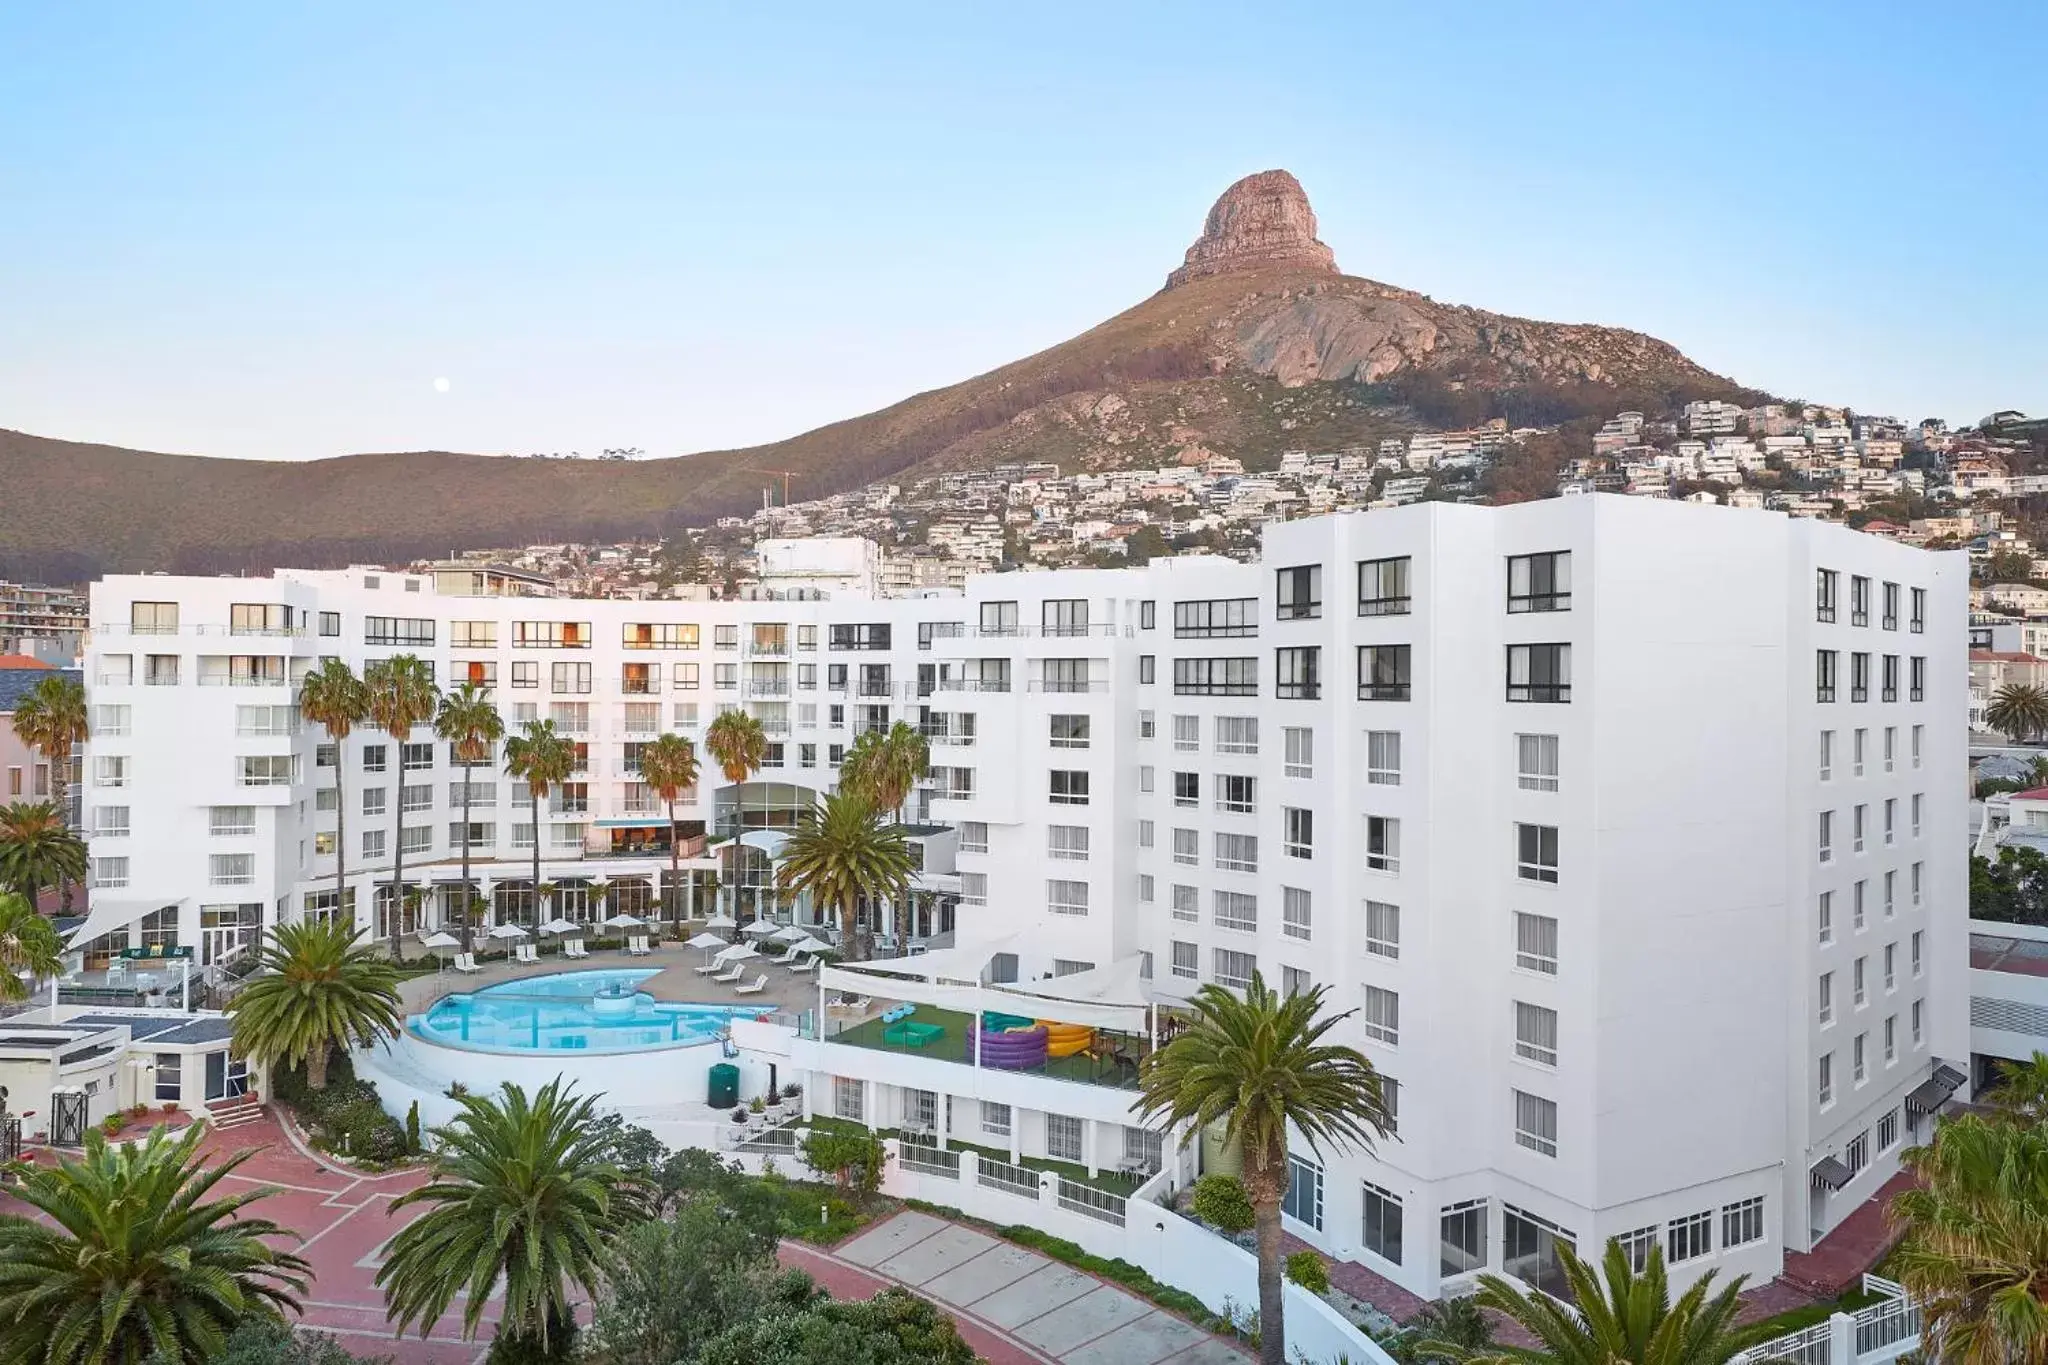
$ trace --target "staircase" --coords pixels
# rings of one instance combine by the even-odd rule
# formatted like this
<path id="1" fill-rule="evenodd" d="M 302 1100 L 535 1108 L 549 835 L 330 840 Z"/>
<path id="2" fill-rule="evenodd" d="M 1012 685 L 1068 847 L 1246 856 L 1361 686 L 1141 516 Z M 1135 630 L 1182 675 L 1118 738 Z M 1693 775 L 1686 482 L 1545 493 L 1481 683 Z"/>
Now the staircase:
<path id="1" fill-rule="evenodd" d="M 265 1112 L 260 1100 L 246 1095 L 237 1098 L 208 1105 L 208 1121 L 217 1129 L 225 1131 L 257 1122 L 262 1118 Z"/>

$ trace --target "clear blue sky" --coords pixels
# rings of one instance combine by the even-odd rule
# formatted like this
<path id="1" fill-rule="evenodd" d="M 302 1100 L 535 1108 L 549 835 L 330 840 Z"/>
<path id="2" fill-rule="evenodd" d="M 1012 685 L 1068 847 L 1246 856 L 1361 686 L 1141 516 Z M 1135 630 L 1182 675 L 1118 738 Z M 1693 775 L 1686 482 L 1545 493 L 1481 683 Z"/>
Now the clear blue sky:
<path id="1" fill-rule="evenodd" d="M 149 3 L 11 6 L 0 31 L 0 426 L 155 449 L 283 458 L 426 447 L 509 452 L 635 445 L 666 454 L 776 438 L 964 377 L 1072 335 L 1156 290 L 1221 188 L 1245 172 L 1282 165 L 1301 177 L 1344 269 L 1504 312 L 1642 328 L 1748 384 L 1913 419 L 2048 407 L 2048 6 L 2013 4 L 1206 4 L 846 5 Z"/>

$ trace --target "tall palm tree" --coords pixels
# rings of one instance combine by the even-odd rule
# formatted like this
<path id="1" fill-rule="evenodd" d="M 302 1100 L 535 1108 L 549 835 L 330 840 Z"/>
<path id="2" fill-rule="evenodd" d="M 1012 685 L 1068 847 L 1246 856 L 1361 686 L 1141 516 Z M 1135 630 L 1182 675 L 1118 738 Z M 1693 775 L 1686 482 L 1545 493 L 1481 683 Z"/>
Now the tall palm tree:
<path id="1" fill-rule="evenodd" d="M 41 679 L 17 704 L 13 717 L 14 731 L 23 741 L 42 751 L 50 763 L 50 793 L 65 829 L 71 828 L 69 793 L 70 764 L 76 747 L 89 739 L 88 712 L 85 692 L 80 681 L 65 673 L 55 672 Z M 83 873 L 58 878 L 63 913 L 70 914 L 73 905 L 72 886 L 83 878 Z"/>
<path id="2" fill-rule="evenodd" d="M 523 733 L 508 740 L 505 745 L 506 771 L 510 776 L 525 781 L 533 806 L 533 868 L 534 924 L 537 929 L 542 920 L 542 882 L 540 877 L 543 804 L 552 788 L 565 781 L 576 768 L 575 744 L 558 733 L 552 720 L 533 720 L 525 723 Z"/>
<path id="3" fill-rule="evenodd" d="M 393 1211 L 424 1204 L 430 1210 L 397 1234 L 375 1278 L 400 1333 L 417 1323 L 423 1337 L 459 1295 L 464 1295 L 464 1334 L 473 1336 L 493 1295 L 503 1290 L 499 1331 L 546 1358 L 565 1358 L 573 1332 L 572 1291 L 598 1296 L 612 1241 L 644 1212 L 643 1191 L 611 1160 L 611 1136 L 592 1121 L 592 1097 L 577 1098 L 557 1078 L 530 1097 L 520 1086 L 506 1082 L 498 1096 L 459 1096 L 463 1112 L 439 1134 L 432 1181 L 392 1202 Z"/>
<path id="4" fill-rule="evenodd" d="M 688 739 L 673 733 L 663 733 L 642 748 L 640 766 L 641 778 L 664 803 L 667 809 L 671 850 L 671 872 L 667 889 L 670 918 L 679 922 L 682 914 L 675 898 L 679 875 L 679 841 L 676 831 L 675 806 L 683 791 L 694 788 L 699 778 L 699 763 L 694 746 Z"/>
<path id="5" fill-rule="evenodd" d="M 2021 742 L 2048 732 L 2048 688 L 2022 683 L 2013 683 L 2002 687 L 1993 695 L 1985 714 L 1986 721 L 1993 727 Z"/>
<path id="6" fill-rule="evenodd" d="M 757 717 L 736 708 L 717 714 L 705 731 L 704 748 L 719 765 L 726 780 L 743 791 L 743 783 L 765 763 L 767 746 L 766 733 Z M 744 837 L 745 831 L 743 802 L 736 791 L 735 813 L 737 824 L 733 856 L 733 918 L 738 919 L 739 899 L 745 853 Z"/>
<path id="7" fill-rule="evenodd" d="M 930 773 L 930 751 L 927 739 L 914 727 L 899 719 L 886 731 L 867 731 L 857 738 L 841 768 L 841 786 L 851 785 L 865 792 L 876 806 L 900 819 L 901 809 L 917 782 Z"/>
<path id="8" fill-rule="evenodd" d="M 905 896 L 915 869 L 902 825 L 889 824 L 861 791 L 842 791 L 829 795 L 799 816 L 798 824 L 781 849 L 781 882 L 790 893 L 809 892 L 815 905 L 837 908 L 841 943 L 853 943 L 852 960 L 866 960 L 872 956 L 873 934 L 858 918 L 860 900 Z"/>
<path id="9" fill-rule="evenodd" d="M 311 1273 L 307 1261 L 275 1245 L 294 1234 L 245 1209 L 276 1191 L 262 1186 L 220 1199 L 208 1196 L 256 1151 L 248 1148 L 209 1165 L 197 1152 L 207 1126 L 193 1125 L 174 1138 L 166 1127 L 153 1128 L 144 1142 L 113 1145 L 96 1129 L 87 1129 L 82 1156 L 23 1167 L 14 1195 L 42 1217 L 0 1216 L 0 1365 L 141 1365 L 153 1359 L 192 1365 L 217 1356 L 234 1327 L 251 1318 L 279 1319 L 286 1310 L 296 1312 Z"/>
<path id="10" fill-rule="evenodd" d="M 87 846 L 70 827 L 55 802 L 19 802 L 0 807 L 0 888 L 11 888 L 35 904 L 42 888 L 85 879 L 87 866 Z"/>
<path id="11" fill-rule="evenodd" d="M 462 910 L 461 939 L 463 952 L 472 949 L 472 904 L 470 819 L 471 807 L 471 776 L 474 765 L 490 760 L 495 746 L 504 736 L 504 722 L 486 692 L 467 681 L 443 697 L 434 722 L 437 735 L 450 743 L 463 774 L 461 861 Z"/>
<path id="12" fill-rule="evenodd" d="M 1923 1310 L 1923 1344 L 1946 1365 L 2006 1365 L 2010 1362 L 2048 1360 L 2048 1201 L 2048 1124 L 1968 1114 L 1939 1122 L 1932 1143 L 1906 1151 L 1903 1161 L 1922 1183 L 1895 1197 L 1892 1216 L 1906 1231 L 1893 1261 L 1898 1277 Z"/>
<path id="13" fill-rule="evenodd" d="M 0 1003 L 18 1003 L 29 998 L 35 981 L 52 978 L 62 973 L 62 942 L 52 922 L 37 912 L 29 900 L 13 892 L 0 891 Z"/>
<path id="14" fill-rule="evenodd" d="M 396 788 L 392 805 L 395 821 L 389 946 L 393 958 L 401 957 L 404 897 L 404 748 L 415 728 L 434 720 L 440 697 L 427 665 L 414 655 L 403 654 L 367 665 L 364 680 L 368 696 L 369 719 L 391 737 L 398 751 L 395 756 Z"/>
<path id="15" fill-rule="evenodd" d="M 399 1031 L 401 1010 L 397 966 L 358 941 L 363 931 L 336 918 L 278 925 L 260 954 L 260 970 L 229 1003 L 236 1051 L 267 1066 L 303 1063 L 309 1088 L 325 1089 L 330 1054 L 335 1047 L 367 1046 Z"/>
<path id="16" fill-rule="evenodd" d="M 336 822 L 335 857 L 337 898 L 335 908 L 336 915 L 347 914 L 345 866 L 346 860 L 345 816 L 347 807 L 345 777 L 347 762 L 345 743 L 355 726 L 368 718 L 368 690 L 343 660 L 331 656 L 303 678 L 300 691 L 299 707 L 302 718 L 320 725 L 335 748 Z"/>
<path id="17" fill-rule="evenodd" d="M 1998 1064 L 1996 1086 L 1989 1098 L 1997 1110 L 2023 1122 L 2048 1123 L 2048 1054 L 2037 1050 L 2027 1062 L 2002 1061 Z"/>
<path id="18" fill-rule="evenodd" d="M 1708 1271 L 1674 1302 L 1670 1299 L 1662 1250 L 1652 1246 L 1645 1270 L 1636 1273 L 1619 1243 L 1609 1240 L 1599 1276 L 1565 1244 L 1557 1249 L 1571 1292 L 1570 1305 L 1538 1292 L 1526 1292 L 1493 1275 L 1481 1275 L 1475 1305 L 1513 1318 L 1542 1344 L 1538 1347 L 1470 1346 L 1439 1339 L 1418 1343 L 1424 1358 L 1492 1365 L 1721 1365 L 1736 1355 L 1779 1334 L 1769 1323 L 1736 1327 L 1742 1276 L 1713 1293 L 1716 1272 Z"/>
<path id="19" fill-rule="evenodd" d="M 1317 1151 L 1326 1146 L 1367 1148 L 1393 1127 L 1378 1073 L 1356 1049 L 1323 1041 L 1351 1012 L 1324 1014 L 1325 985 L 1286 996 L 1271 989 L 1256 970 L 1242 996 L 1211 982 L 1192 997 L 1193 1021 L 1177 1038 L 1145 1059 L 1140 1076 L 1140 1117 L 1167 1130 L 1181 1124 L 1188 1137 L 1221 1119 L 1226 1142 L 1243 1151 L 1243 1182 L 1254 1211 L 1257 1243 L 1262 1359 L 1268 1365 L 1286 1363 L 1280 1208 L 1289 1181 L 1288 1134 L 1291 1126 Z"/>

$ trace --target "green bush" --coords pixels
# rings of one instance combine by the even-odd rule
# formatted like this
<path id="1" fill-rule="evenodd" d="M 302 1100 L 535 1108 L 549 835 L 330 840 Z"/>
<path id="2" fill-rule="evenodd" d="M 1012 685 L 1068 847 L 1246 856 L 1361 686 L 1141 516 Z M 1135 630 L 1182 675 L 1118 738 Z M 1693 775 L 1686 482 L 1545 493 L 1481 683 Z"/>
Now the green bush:
<path id="1" fill-rule="evenodd" d="M 1326 1264 L 1318 1254 L 1310 1250 L 1304 1250 L 1287 1255 L 1284 1265 L 1286 1277 L 1312 1294 L 1321 1295 L 1327 1293 L 1330 1287 Z"/>
<path id="2" fill-rule="evenodd" d="M 1228 1235 L 1250 1230 L 1254 1224 L 1255 1216 L 1241 1179 L 1233 1175 L 1212 1174 L 1199 1178 L 1194 1186 L 1192 1208 L 1197 1217 Z"/>
<path id="3" fill-rule="evenodd" d="M 405 1136 L 408 1153 L 418 1153 L 421 1149 L 421 1129 L 418 1104 L 416 1100 L 410 1104 L 405 1122 Z"/>
<path id="4" fill-rule="evenodd" d="M 841 1188 L 864 1196 L 872 1194 L 879 1186 L 885 1151 L 880 1138 L 868 1130 L 837 1131 L 814 1128 L 805 1140 L 802 1151 L 803 1160 L 813 1171 L 833 1177 Z"/>

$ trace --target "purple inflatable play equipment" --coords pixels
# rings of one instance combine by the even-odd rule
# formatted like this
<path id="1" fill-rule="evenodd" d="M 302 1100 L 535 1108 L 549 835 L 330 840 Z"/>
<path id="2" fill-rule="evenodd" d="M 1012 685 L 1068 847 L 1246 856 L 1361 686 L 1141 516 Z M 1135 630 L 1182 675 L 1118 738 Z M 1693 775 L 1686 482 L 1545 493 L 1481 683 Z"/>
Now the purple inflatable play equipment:
<path id="1" fill-rule="evenodd" d="M 1024 1030 L 1008 1031 L 976 1030 L 981 1065 L 1002 1069 L 1026 1069 L 1044 1066 L 1047 1060 L 1048 1034 L 1042 1026 Z"/>

